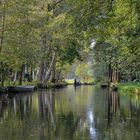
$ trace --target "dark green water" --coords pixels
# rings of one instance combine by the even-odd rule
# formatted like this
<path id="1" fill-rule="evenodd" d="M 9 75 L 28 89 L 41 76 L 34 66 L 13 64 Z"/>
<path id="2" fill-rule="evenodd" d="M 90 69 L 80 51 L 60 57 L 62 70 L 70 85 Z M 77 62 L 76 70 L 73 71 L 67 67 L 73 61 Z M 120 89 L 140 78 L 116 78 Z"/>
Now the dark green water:
<path id="1" fill-rule="evenodd" d="M 11 98 L 7 97 L 0 97 L 0 140 L 140 140 L 140 105 L 138 100 L 139 96 L 135 98 L 137 99 L 121 96 L 117 93 L 104 90 L 100 89 L 90 86 L 81 86 L 76 89 L 72 86 L 68 86 L 67 88 L 58 90 L 54 90 L 42 91 L 31 94 L 27 94 L 17 95 Z"/>

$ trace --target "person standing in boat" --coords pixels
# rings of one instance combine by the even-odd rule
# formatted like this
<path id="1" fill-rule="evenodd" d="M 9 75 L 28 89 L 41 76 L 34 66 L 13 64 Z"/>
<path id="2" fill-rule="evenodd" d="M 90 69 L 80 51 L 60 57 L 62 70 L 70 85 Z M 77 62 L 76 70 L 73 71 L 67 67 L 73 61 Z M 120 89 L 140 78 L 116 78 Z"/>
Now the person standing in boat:
<path id="1" fill-rule="evenodd" d="M 80 79 L 78 77 L 77 80 L 76 80 L 79 85 L 80 83 Z"/>
<path id="2" fill-rule="evenodd" d="M 77 78 L 75 76 L 74 81 L 74 85 L 78 84 L 77 83 Z"/>
<path id="3" fill-rule="evenodd" d="M 74 85 L 80 84 L 80 82 L 79 78 L 74 78 Z"/>

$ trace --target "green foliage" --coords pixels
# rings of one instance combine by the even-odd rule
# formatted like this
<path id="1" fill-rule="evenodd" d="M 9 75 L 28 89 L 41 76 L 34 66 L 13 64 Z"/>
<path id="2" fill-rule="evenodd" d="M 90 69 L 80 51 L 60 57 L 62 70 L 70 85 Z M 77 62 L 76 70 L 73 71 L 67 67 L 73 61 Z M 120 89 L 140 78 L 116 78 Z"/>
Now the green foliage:
<path id="1" fill-rule="evenodd" d="M 136 79 L 133 77 L 139 78 L 140 74 L 139 70 L 140 64 L 140 45 L 139 41 L 140 25 L 140 10 L 138 6 L 140 0 L 115 0 L 117 1 L 79 0 L 75 1 L 71 0 L 51 0 L 47 1 L 43 0 L 42 1 L 36 0 L 23 0 L 19 1 L 15 0 L 4 0 L 0 2 L 0 20 L 1 18 L 0 27 L 0 62 L 7 66 L 4 73 L 2 69 L 6 68 L 2 66 L 0 74 L 4 78 L 6 74 L 10 79 L 12 74 L 7 74 L 6 70 L 14 72 L 21 72 L 22 65 L 28 65 L 29 68 L 40 69 L 42 63 L 46 65 L 44 72 L 48 70 L 54 54 L 55 54 L 55 61 L 51 69 L 51 74 L 56 72 L 58 76 L 60 71 L 65 71 L 66 64 L 71 64 L 75 62 L 75 60 L 82 60 L 89 50 L 91 40 L 95 39 L 97 45 L 94 47 L 94 59 L 102 68 L 101 63 L 105 66 L 111 65 L 111 69 L 116 73 L 121 73 L 121 76 L 127 78 L 124 80 L 131 80 Z"/>
<path id="2" fill-rule="evenodd" d="M 76 68 L 76 69 L 75 73 L 76 77 L 80 78 L 80 82 L 85 83 L 90 83 L 94 82 L 93 76 L 93 72 L 90 64 L 80 63 L 82 64 L 79 64 Z"/>
<path id="3" fill-rule="evenodd" d="M 140 78 L 140 73 L 139 69 L 140 65 L 140 60 L 139 56 L 140 50 L 139 51 L 140 45 L 138 41 L 139 39 L 138 33 L 139 35 L 139 24 L 140 22 L 138 16 L 139 18 L 139 13 L 136 5 L 138 1 L 131 1 L 127 0 L 121 1 L 122 0 L 118 0 L 116 1 L 112 1 L 112 4 L 111 9 L 108 10 L 108 7 L 104 7 L 104 12 L 99 16 L 98 17 L 98 24 L 96 27 L 96 32 L 92 34 L 95 37 L 97 44 L 95 48 L 94 49 L 94 59 L 95 59 L 97 63 L 105 63 L 107 68 L 110 64 L 111 66 L 111 70 L 114 72 L 119 74 L 119 76 L 118 80 L 122 80 L 123 79 L 127 81 L 131 81 L 135 79 L 136 78 Z"/>
<path id="4" fill-rule="evenodd" d="M 8 1 L 5 0 L 0 3 L 0 12 L 2 21 L 0 24 L 1 43 L 0 62 L 7 66 L 9 70 L 13 72 L 17 71 L 21 71 L 21 66 L 25 64 L 30 68 L 39 69 L 41 61 L 46 61 L 49 66 L 50 62 L 53 54 L 56 53 L 56 62 L 53 64 L 57 72 L 60 68 L 54 65 L 59 62 L 62 68 L 67 64 L 71 64 L 77 59 L 81 59 L 80 53 L 80 49 L 82 46 L 80 40 L 81 35 L 71 26 L 74 25 L 74 19 L 69 13 L 69 8 L 71 8 L 69 1 L 57 1 L 49 0 L 51 1 L 26 0 L 16 1 L 18 0 Z M 1 74 L 4 78 L 4 72 L 1 70 Z M 6 75 L 10 78 L 11 75 Z M 2 69 L 6 68 L 2 66 Z"/>
<path id="5" fill-rule="evenodd" d="M 135 93 L 140 94 L 140 83 L 134 83 L 130 82 L 132 83 L 122 83 L 118 85 L 120 92 L 133 95 Z"/>

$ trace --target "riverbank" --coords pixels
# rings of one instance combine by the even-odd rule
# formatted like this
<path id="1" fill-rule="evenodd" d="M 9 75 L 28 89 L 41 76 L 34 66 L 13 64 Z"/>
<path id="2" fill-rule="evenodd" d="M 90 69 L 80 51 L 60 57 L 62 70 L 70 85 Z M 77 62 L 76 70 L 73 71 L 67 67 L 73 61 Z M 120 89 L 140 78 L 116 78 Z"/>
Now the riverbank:
<path id="1" fill-rule="evenodd" d="M 128 93 L 135 94 L 140 94 L 140 83 L 134 83 L 130 82 L 132 83 L 119 83 L 117 86 L 119 90 L 119 92 L 124 93 L 130 94 Z"/>
<path id="2" fill-rule="evenodd" d="M 8 93 L 12 90 L 10 89 L 17 89 L 18 87 L 18 92 L 22 92 L 25 91 L 26 92 L 26 89 L 29 88 L 33 89 L 29 91 L 33 91 L 34 91 L 38 89 L 46 89 L 57 88 L 57 89 L 66 87 L 67 85 L 68 84 L 64 82 L 62 83 L 48 83 L 44 86 L 40 85 L 42 84 L 37 84 L 37 82 L 23 82 L 23 84 L 21 85 L 17 84 L 19 83 L 11 84 L 5 84 L 5 85 L 3 88 L 1 85 L 0 89 L 0 93 Z M 34 88 L 30 88 L 32 87 L 34 87 Z M 28 93 L 29 90 L 27 90 Z"/>
<path id="3" fill-rule="evenodd" d="M 64 82 L 65 83 L 48 83 L 44 86 L 41 84 L 37 84 L 37 88 L 41 89 L 45 89 L 58 88 L 63 88 L 67 86 L 68 84 Z"/>
<path id="4" fill-rule="evenodd" d="M 87 82 L 83 81 L 81 81 L 80 80 L 79 85 L 94 85 L 96 84 L 92 81 L 85 81 Z M 65 80 L 68 86 L 69 85 L 74 85 L 74 79 L 65 79 Z"/>
<path id="5" fill-rule="evenodd" d="M 96 85 L 100 86 L 102 88 L 109 88 L 114 91 L 120 91 L 118 92 L 123 93 L 130 94 L 128 93 L 135 94 L 139 94 L 140 96 L 140 83 L 138 82 L 133 83 L 135 82 L 127 82 L 125 83 L 121 83 L 115 84 L 111 83 L 109 86 L 107 83 L 101 84 L 101 83 Z"/>

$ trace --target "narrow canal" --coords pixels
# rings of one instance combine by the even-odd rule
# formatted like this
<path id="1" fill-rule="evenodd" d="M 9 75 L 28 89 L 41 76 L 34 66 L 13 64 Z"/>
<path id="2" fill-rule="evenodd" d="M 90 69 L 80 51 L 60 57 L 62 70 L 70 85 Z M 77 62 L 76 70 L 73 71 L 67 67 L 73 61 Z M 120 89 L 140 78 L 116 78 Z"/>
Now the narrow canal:
<path id="1" fill-rule="evenodd" d="M 140 140 L 140 104 L 135 100 L 131 98 L 122 96 L 118 93 L 112 92 L 91 86 L 85 86 L 77 87 L 76 89 L 72 86 L 68 86 L 67 88 L 56 90 L 39 91 L 34 93 L 16 95 L 13 97 L 6 97 L 0 96 L 0 140 Z"/>

